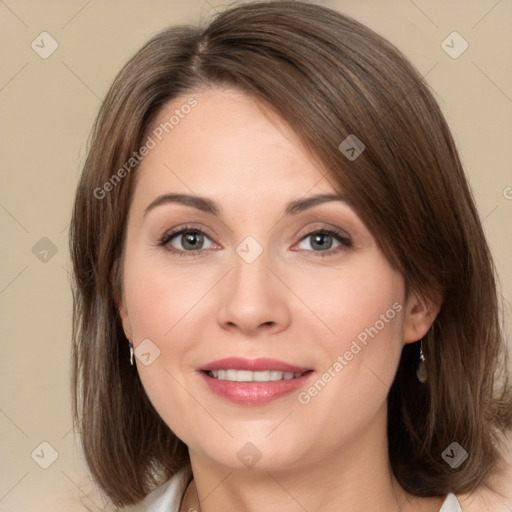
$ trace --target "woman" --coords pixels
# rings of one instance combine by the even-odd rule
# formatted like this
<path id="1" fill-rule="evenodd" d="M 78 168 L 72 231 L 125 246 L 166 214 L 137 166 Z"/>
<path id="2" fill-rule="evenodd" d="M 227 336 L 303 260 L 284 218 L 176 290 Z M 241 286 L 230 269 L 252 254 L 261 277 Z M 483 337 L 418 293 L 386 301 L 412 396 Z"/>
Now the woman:
<path id="1" fill-rule="evenodd" d="M 493 264 L 454 143 L 441 112 L 421 77 L 392 45 L 361 24 L 334 11 L 302 2 L 248 3 L 223 12 L 204 28 L 174 27 L 154 37 L 122 68 L 99 113 L 76 199 L 70 239 L 75 276 L 74 311 L 74 412 L 90 472 L 109 498 L 119 507 L 139 503 L 144 511 L 365 510 L 447 512 L 462 510 L 456 496 L 486 485 L 503 464 L 500 442 L 512 425 L 512 393 L 506 373 L 506 352 L 500 328 Z"/>

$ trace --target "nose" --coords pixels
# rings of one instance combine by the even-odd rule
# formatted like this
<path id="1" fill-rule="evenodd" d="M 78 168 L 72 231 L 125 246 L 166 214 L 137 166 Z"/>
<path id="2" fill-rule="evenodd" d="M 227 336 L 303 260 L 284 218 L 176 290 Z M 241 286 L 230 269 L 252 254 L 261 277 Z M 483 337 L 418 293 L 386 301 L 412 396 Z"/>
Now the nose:
<path id="1" fill-rule="evenodd" d="M 250 264 L 235 253 L 234 258 L 234 267 L 223 282 L 217 316 L 218 323 L 225 330 L 239 331 L 248 336 L 256 336 L 260 333 L 274 334 L 286 329 L 290 325 L 291 317 L 289 306 L 290 302 L 290 292 L 277 276 L 275 271 L 269 267 L 269 262 L 264 250 L 262 255 Z"/>

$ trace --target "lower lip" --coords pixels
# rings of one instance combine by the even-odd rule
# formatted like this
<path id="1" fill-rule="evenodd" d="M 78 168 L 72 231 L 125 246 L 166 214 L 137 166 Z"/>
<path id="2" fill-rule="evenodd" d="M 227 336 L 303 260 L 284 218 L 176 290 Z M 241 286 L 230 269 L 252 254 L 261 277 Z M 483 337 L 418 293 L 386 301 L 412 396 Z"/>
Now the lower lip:
<path id="1" fill-rule="evenodd" d="M 303 386 L 309 381 L 314 372 L 310 371 L 297 378 L 277 381 L 263 382 L 236 382 L 216 379 L 201 370 L 200 374 L 212 392 L 236 404 L 255 405 L 265 404 L 289 394 Z"/>

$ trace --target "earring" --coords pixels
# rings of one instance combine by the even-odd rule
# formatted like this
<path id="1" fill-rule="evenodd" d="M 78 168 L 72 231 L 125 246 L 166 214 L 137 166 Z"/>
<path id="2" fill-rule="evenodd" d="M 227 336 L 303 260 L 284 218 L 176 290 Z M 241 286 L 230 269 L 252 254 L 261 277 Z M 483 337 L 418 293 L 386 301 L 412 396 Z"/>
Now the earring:
<path id="1" fill-rule="evenodd" d="M 419 382 L 424 383 L 427 381 L 427 374 L 425 362 L 425 358 L 422 349 L 422 342 L 420 342 L 420 362 L 419 362 L 416 374 Z"/>
<path id="2" fill-rule="evenodd" d="M 130 341 L 129 343 L 130 349 L 130 363 L 133 367 L 134 363 L 134 360 L 133 362 L 134 356 L 134 352 L 133 345 Z"/>

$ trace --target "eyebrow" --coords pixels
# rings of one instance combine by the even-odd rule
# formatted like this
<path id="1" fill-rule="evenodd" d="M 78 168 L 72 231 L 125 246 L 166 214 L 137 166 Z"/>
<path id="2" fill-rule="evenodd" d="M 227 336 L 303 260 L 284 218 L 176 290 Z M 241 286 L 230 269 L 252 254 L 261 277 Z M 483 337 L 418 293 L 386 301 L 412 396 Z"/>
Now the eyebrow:
<path id="1" fill-rule="evenodd" d="M 174 203 L 192 207 L 209 214 L 220 216 L 222 211 L 220 207 L 213 201 L 207 198 L 193 195 L 183 194 L 168 193 L 159 196 L 148 205 L 144 212 L 144 217 L 152 210 L 160 206 Z M 321 194 L 292 201 L 287 205 L 284 211 L 285 215 L 295 215 L 303 211 L 323 203 L 330 202 L 340 202 L 350 204 L 350 202 L 343 196 L 335 194 Z"/>

